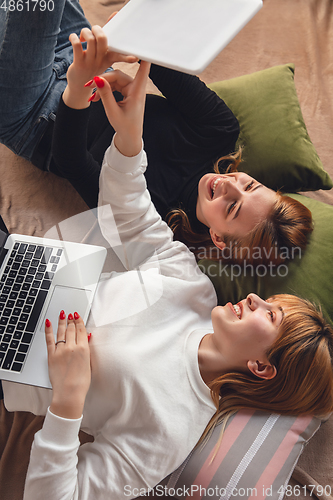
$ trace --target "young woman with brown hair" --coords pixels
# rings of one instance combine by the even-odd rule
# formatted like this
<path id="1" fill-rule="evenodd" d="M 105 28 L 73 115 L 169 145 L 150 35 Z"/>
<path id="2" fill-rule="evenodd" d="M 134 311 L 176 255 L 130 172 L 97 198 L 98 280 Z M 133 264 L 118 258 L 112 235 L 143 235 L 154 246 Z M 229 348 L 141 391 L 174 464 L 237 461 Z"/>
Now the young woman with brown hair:
<path id="1" fill-rule="evenodd" d="M 179 237 L 195 251 L 203 253 L 214 245 L 221 250 L 226 246 L 250 248 L 251 259 L 261 264 L 269 254 L 269 261 L 277 263 L 285 258 L 282 248 L 305 247 L 308 235 L 312 229 L 310 212 L 298 202 L 277 194 L 243 173 L 220 175 L 213 191 L 216 176 L 211 184 L 208 176 L 214 176 L 213 165 L 216 160 L 233 152 L 239 129 L 238 122 L 232 112 L 220 98 L 196 77 L 152 65 L 150 76 L 165 97 L 151 95 L 147 96 L 143 136 L 149 164 L 146 173 L 147 184 L 156 208 L 166 221 L 170 210 L 182 208 L 188 219 L 185 231 L 180 230 Z M 0 122 L 0 140 L 16 153 L 30 160 L 41 169 L 48 170 L 69 179 L 90 207 L 97 205 L 99 176 L 104 153 L 109 145 L 114 132 L 106 117 L 101 103 L 85 103 L 84 108 L 61 97 L 66 85 L 66 70 L 68 87 L 75 94 L 77 81 L 87 80 L 104 71 L 120 56 L 108 50 L 105 36 L 99 26 L 90 30 L 78 1 L 59 0 L 50 4 L 50 9 L 41 12 L 38 7 L 28 12 L 25 3 L 22 11 L 0 10 L 0 106 L 2 111 Z M 77 33 L 74 43 L 74 57 L 82 48 L 78 36 L 81 31 L 88 48 L 84 62 L 73 61 L 73 50 L 68 38 L 71 32 Z M 173 213 L 171 227 L 183 225 L 181 218 L 176 221 Z M 253 248 L 266 248 L 255 260 Z M 136 59 L 124 55 L 121 60 L 130 62 Z M 227 160 L 220 169 L 223 174 L 228 165 Z M 21 39 L 30 40 L 23 49 Z M 88 97 L 92 94 L 88 87 Z"/>
<path id="2" fill-rule="evenodd" d="M 128 498 L 127 486 L 133 491 L 148 491 L 182 462 L 200 438 L 210 420 L 213 424 L 219 416 L 244 406 L 276 410 L 289 414 L 312 413 L 320 416 L 333 410 L 332 330 L 313 307 L 297 298 L 278 296 L 266 301 L 253 294 L 235 305 L 216 306 L 216 296 L 210 280 L 199 271 L 193 256 L 186 246 L 173 240 L 172 232 L 161 219 L 151 201 L 144 178 L 147 161 L 142 146 L 142 128 L 146 80 L 150 66 L 143 62 L 134 80 L 118 72 L 95 78 L 108 118 L 116 131 L 111 146 L 106 152 L 100 177 L 99 221 L 105 239 L 113 242 L 112 221 L 116 222 L 118 234 L 126 252 L 129 272 L 109 276 L 100 283 L 87 327 L 92 334 L 90 343 L 81 317 L 60 312 L 56 343 L 51 323 L 46 319 L 45 328 L 52 392 L 4 383 L 5 405 L 14 410 L 24 409 L 47 415 L 43 427 L 35 436 L 25 487 L 25 500 L 91 499 Z M 78 433 L 80 426 L 94 436 L 94 441 L 79 448 Z M 146 308 L 140 308 L 137 283 L 145 289 Z M 111 89 L 121 91 L 125 97 L 121 104 L 115 103 Z M 248 388 L 252 397 L 245 399 Z"/>
<path id="3" fill-rule="evenodd" d="M 153 65 L 149 76 L 164 96 L 147 95 L 143 132 L 143 138 L 148 159 L 148 166 L 145 175 L 152 200 L 163 219 L 167 221 L 175 233 L 176 238 L 188 245 L 195 254 L 207 257 L 212 254 L 220 258 L 225 258 L 222 251 L 227 246 L 233 262 L 246 259 L 237 257 L 241 255 L 240 249 L 248 249 L 247 262 L 253 264 L 271 263 L 278 264 L 290 258 L 293 248 L 304 249 L 312 229 L 312 219 L 310 211 L 301 203 L 268 188 L 243 172 L 236 172 L 241 160 L 241 153 L 232 154 L 239 131 L 238 121 L 226 104 L 197 77 Z M 94 104 L 87 102 L 83 105 L 69 100 L 67 94 L 76 81 L 83 81 L 82 68 L 79 63 L 82 50 L 79 38 L 72 38 L 74 50 L 74 61 L 68 72 L 68 86 L 60 102 L 53 135 L 52 159 L 49 169 L 69 179 L 90 207 L 95 207 L 97 203 L 100 166 L 103 154 L 115 132 L 105 116 L 103 107 L 94 96 L 89 97 Z M 99 46 L 107 48 L 107 41 L 101 28 L 93 26 L 93 32 L 82 30 L 81 40 L 87 40 L 89 48 L 93 51 Z M 87 66 L 84 75 L 93 76 L 92 68 Z M 89 152 L 88 143 L 94 144 Z M 92 130 L 94 135 L 87 140 Z M 79 123 L 80 133 L 76 131 Z"/>
<path id="4" fill-rule="evenodd" d="M 174 209 L 167 215 L 167 221 L 175 234 L 175 238 L 185 243 L 194 253 L 198 259 L 207 258 L 215 260 L 220 259 L 234 263 L 241 263 L 245 261 L 250 265 L 271 264 L 278 265 L 287 260 L 294 258 L 294 253 L 305 249 L 310 235 L 313 229 L 311 212 L 303 205 L 296 200 L 279 192 L 274 193 L 274 197 L 269 197 L 271 204 L 266 216 L 262 218 L 263 208 L 259 201 L 259 208 L 260 214 L 257 218 L 258 222 L 254 225 L 247 222 L 242 226 L 229 228 L 226 222 L 232 220 L 239 216 L 239 207 L 243 204 L 235 187 L 228 187 L 228 182 L 243 184 L 245 190 L 258 188 L 260 184 L 246 174 L 236 171 L 241 162 L 241 149 L 235 154 L 231 154 L 218 160 L 214 166 L 214 172 L 218 175 L 207 174 L 200 179 L 198 189 L 199 193 L 196 208 L 197 218 L 205 222 L 206 228 L 199 232 L 193 231 L 189 217 L 183 209 Z M 205 184 L 214 186 L 214 192 L 211 197 L 208 190 L 208 202 L 217 200 L 218 196 L 214 196 L 220 179 L 224 179 L 225 185 L 223 195 L 227 198 L 229 189 L 229 198 L 236 200 L 228 205 L 225 224 L 218 220 L 220 227 L 220 237 L 214 230 L 209 220 L 204 218 L 201 207 L 205 192 Z M 216 212 L 221 219 L 221 209 L 212 205 L 209 209 L 211 221 Z M 220 173 L 219 162 L 229 162 L 225 175 Z M 256 200 L 250 200 L 249 206 Z M 207 207 L 207 193 L 205 202 Z M 246 207 L 242 209 L 247 212 Z"/>

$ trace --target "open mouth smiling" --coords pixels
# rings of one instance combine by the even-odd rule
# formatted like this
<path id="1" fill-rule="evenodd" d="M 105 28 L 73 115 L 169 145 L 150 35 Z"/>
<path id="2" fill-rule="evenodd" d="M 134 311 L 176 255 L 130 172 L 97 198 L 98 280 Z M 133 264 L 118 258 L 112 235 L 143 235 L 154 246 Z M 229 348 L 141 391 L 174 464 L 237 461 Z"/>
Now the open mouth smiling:
<path id="1" fill-rule="evenodd" d="M 242 315 L 242 304 L 240 303 L 234 305 L 229 302 L 228 305 L 231 309 L 232 311 L 239 320 L 241 319 Z"/>
<path id="2" fill-rule="evenodd" d="M 219 183 L 223 180 L 222 177 L 218 176 L 216 177 L 214 177 L 209 184 L 210 194 L 212 199 L 214 197 L 215 191 Z"/>

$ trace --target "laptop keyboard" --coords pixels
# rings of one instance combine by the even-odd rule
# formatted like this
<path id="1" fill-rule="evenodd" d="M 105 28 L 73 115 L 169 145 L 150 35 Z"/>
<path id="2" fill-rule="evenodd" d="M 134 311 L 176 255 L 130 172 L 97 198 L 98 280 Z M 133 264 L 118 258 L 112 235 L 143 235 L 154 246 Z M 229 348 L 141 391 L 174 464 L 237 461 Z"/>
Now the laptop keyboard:
<path id="1" fill-rule="evenodd" d="M 31 343 L 38 320 L 49 290 L 62 253 L 62 249 L 47 246 L 16 242 L 11 252 L 2 276 L 0 280 L 0 368 L 17 372 L 21 371 Z"/>

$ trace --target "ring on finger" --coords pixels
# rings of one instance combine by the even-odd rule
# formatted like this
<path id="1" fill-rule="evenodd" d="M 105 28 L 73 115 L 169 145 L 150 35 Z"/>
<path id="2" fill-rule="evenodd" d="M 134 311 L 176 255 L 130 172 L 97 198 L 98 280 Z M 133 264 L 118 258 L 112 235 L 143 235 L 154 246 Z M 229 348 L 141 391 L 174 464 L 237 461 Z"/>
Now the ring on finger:
<path id="1" fill-rule="evenodd" d="M 64 340 L 59 340 L 54 344 L 57 345 L 60 343 L 66 343 L 66 340 L 62 339 Z"/>

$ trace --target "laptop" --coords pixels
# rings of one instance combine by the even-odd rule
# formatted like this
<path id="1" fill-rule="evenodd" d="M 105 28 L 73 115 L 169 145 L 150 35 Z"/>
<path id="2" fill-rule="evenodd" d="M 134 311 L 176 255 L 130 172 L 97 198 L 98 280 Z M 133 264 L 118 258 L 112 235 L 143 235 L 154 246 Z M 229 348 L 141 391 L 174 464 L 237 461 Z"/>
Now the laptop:
<path id="1" fill-rule="evenodd" d="M 208 65 L 262 7 L 262 0 L 130 0 L 104 27 L 108 40 L 109 47 L 115 51 L 136 56 L 140 59 L 190 74 L 200 74 Z"/>
<path id="2" fill-rule="evenodd" d="M 70 242 L 9 233 L 0 215 L 0 380 L 5 380 L 42 387 L 51 388 L 48 372 L 47 355 L 44 326 L 46 317 L 52 322 L 54 332 L 56 336 L 59 313 L 63 308 L 67 314 L 77 311 L 86 322 L 107 252 L 104 247 Z"/>

